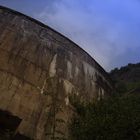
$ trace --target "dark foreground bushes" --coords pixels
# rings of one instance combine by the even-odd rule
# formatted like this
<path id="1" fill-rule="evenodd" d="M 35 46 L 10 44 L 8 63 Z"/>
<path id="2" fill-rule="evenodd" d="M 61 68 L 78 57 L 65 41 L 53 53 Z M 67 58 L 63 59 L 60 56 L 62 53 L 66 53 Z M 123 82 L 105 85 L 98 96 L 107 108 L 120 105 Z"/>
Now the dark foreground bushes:
<path id="1" fill-rule="evenodd" d="M 126 95 L 128 96 L 119 97 L 115 97 L 97 102 L 86 104 L 86 105 L 79 102 L 76 103 L 75 106 L 77 109 L 78 115 L 76 115 L 72 121 L 72 124 L 70 128 L 74 140 L 140 140 L 140 95 Z"/>

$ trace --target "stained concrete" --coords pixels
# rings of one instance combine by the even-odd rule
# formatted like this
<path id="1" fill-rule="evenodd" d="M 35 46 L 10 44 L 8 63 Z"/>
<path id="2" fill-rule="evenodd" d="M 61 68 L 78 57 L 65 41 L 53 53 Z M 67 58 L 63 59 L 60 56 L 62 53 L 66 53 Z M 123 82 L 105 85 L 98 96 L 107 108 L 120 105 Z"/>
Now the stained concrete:
<path id="1" fill-rule="evenodd" d="M 16 133 L 35 140 L 48 140 L 53 139 L 56 137 L 69 139 L 68 125 L 73 113 L 73 107 L 69 100 L 69 95 L 76 94 L 81 100 L 90 101 L 94 99 L 100 99 L 110 95 L 112 90 L 112 86 L 111 81 L 108 75 L 102 67 L 86 52 L 76 44 L 56 31 L 34 19 L 15 11 L 0 6 L 0 109 L 9 112 L 15 116 L 19 117 L 22 121 L 16 129 Z"/>

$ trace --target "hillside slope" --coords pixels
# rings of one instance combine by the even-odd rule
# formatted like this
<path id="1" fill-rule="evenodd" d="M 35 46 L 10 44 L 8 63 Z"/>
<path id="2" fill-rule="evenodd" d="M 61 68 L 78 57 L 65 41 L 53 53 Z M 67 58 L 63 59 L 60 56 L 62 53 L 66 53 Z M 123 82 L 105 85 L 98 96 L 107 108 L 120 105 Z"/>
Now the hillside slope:
<path id="1" fill-rule="evenodd" d="M 110 73 L 112 80 L 114 83 L 117 90 L 118 91 L 122 93 L 125 92 L 136 92 L 136 93 L 140 92 L 140 63 L 136 63 L 138 64 L 129 64 L 126 66 L 121 67 L 120 69 L 116 68 L 110 72 Z"/>

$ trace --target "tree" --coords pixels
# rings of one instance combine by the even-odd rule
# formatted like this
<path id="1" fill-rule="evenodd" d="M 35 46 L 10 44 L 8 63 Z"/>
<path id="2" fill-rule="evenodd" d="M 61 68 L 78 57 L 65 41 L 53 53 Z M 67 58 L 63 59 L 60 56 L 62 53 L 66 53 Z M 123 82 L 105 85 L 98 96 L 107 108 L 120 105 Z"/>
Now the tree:
<path id="1" fill-rule="evenodd" d="M 120 97 L 115 97 L 104 100 L 97 102 L 85 104 L 77 103 L 81 105 L 82 111 L 83 112 L 80 112 L 73 118 L 71 126 L 71 132 L 74 138 L 74 140 L 139 140 L 140 138 L 140 111 L 139 113 L 140 107 L 140 96 L 131 95 Z"/>

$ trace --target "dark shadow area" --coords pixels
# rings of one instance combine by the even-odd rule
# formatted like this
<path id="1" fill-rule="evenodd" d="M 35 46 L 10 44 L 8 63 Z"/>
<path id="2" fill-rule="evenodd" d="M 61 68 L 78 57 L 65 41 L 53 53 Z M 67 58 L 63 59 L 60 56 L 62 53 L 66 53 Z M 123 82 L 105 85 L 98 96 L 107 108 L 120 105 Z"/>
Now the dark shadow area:
<path id="1" fill-rule="evenodd" d="M 25 136 L 18 133 L 13 137 L 13 139 L 11 140 L 31 140 L 31 139 Z"/>
<path id="2" fill-rule="evenodd" d="M 0 110 L 0 140 L 31 140 L 31 139 L 25 136 L 18 133 L 16 135 L 15 133 L 18 127 L 22 120 L 23 119 L 18 118 L 20 117 L 14 116 L 10 113 L 9 112 Z"/>
<path id="3" fill-rule="evenodd" d="M 0 110 L 0 140 L 10 140 L 14 134 L 21 121 L 21 119 L 15 116 L 14 116 L 11 114 L 9 112 Z"/>
<path id="4" fill-rule="evenodd" d="M 9 112 L 0 110 L 0 129 L 4 130 L 7 129 L 12 130 L 10 131 L 15 131 L 19 125 L 21 121 L 21 119 L 15 116 L 14 116 L 11 114 Z"/>

